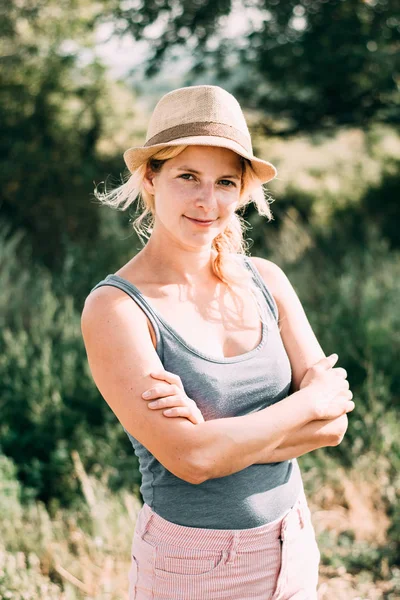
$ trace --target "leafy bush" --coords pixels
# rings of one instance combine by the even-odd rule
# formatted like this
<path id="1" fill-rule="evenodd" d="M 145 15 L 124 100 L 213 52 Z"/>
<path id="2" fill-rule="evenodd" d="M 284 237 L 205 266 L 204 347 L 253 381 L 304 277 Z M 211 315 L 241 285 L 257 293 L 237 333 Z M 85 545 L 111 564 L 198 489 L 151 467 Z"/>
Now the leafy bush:
<path id="1" fill-rule="evenodd" d="M 101 397 L 91 377 L 80 328 L 81 307 L 76 305 L 73 288 L 58 297 L 55 292 L 55 277 L 46 269 L 32 262 L 25 269 L 17 269 L 18 261 L 12 251 L 15 247 L 15 236 L 7 237 L 0 237 L 0 253 L 9 259 L 1 263 L 0 278 L 4 283 L 5 294 L 2 299 L 0 314 L 0 407 L 2 418 L 0 425 L 0 436 L 4 453 L 13 458 L 18 470 L 18 477 L 23 484 L 25 492 L 46 501 L 53 499 L 55 503 L 68 504 L 79 500 L 79 486 L 74 476 L 70 452 L 74 449 L 78 450 L 89 472 L 98 471 L 117 485 L 133 486 L 139 477 L 136 458 L 126 435 L 113 414 Z"/>

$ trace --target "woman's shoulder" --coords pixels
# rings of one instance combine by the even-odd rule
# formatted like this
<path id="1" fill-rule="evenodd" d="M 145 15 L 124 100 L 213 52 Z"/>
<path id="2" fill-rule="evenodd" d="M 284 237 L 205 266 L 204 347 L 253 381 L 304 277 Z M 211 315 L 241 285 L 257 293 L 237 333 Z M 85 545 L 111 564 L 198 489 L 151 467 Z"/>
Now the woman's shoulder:
<path id="1" fill-rule="evenodd" d="M 282 307 L 285 303 L 285 301 L 288 297 L 288 292 L 292 292 L 292 287 L 287 276 L 281 267 L 272 261 L 261 257 L 247 257 L 256 269 L 279 307 Z"/>
<path id="2" fill-rule="evenodd" d="M 127 283 L 137 287 L 146 279 L 145 273 L 143 276 L 140 265 L 136 266 L 136 256 L 121 266 L 114 272 L 106 275 L 93 286 L 86 298 L 86 302 L 90 298 L 92 303 L 100 303 L 105 302 L 107 303 L 118 297 L 124 297 L 126 294 L 115 284 L 115 280 L 125 281 Z"/>
<path id="3" fill-rule="evenodd" d="M 261 257 L 251 256 L 247 256 L 247 259 L 261 272 L 272 275 L 279 276 L 279 272 L 283 274 L 283 270 L 275 263 L 270 260 Z"/>
<path id="4" fill-rule="evenodd" d="M 134 311 L 138 318 L 142 318 L 142 312 L 140 309 L 127 293 L 125 287 L 121 287 L 116 280 L 111 278 L 117 274 L 110 273 L 94 285 L 86 297 L 84 301 L 82 312 L 82 317 L 89 321 L 95 322 L 101 318 L 106 318 L 111 312 L 120 314 Z"/>
<path id="5" fill-rule="evenodd" d="M 274 287 L 281 285 L 287 277 L 281 267 L 275 263 L 270 260 L 260 257 L 252 256 L 247 258 L 257 270 L 268 286 L 270 285 Z"/>

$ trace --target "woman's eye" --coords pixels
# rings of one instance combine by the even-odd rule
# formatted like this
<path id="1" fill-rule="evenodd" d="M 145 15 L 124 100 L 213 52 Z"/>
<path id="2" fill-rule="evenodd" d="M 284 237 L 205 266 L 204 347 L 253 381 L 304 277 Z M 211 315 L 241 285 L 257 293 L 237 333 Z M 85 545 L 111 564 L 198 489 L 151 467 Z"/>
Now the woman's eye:
<path id="1" fill-rule="evenodd" d="M 236 185 L 233 181 L 224 179 L 219 181 L 222 183 L 223 187 L 229 187 L 231 186 L 236 187 Z M 185 180 L 190 181 L 193 179 L 195 179 L 192 173 L 184 173 L 180 175 L 179 178 L 183 178 Z"/>

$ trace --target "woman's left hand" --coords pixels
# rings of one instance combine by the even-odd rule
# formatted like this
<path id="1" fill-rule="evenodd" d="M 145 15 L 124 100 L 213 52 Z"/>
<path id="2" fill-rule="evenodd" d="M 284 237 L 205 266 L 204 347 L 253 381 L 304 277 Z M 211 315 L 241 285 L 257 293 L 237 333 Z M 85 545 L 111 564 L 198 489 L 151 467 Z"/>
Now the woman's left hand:
<path id="1" fill-rule="evenodd" d="M 142 394 L 143 399 L 152 401 L 148 405 L 149 408 L 154 410 L 163 409 L 163 414 L 168 417 L 182 417 L 186 418 L 195 424 L 204 422 L 203 416 L 195 402 L 186 395 L 183 385 L 179 376 L 164 370 L 157 372 L 151 372 L 150 375 L 155 379 L 162 380 L 162 383 L 157 384 Z M 145 396 L 147 392 L 149 395 Z"/>

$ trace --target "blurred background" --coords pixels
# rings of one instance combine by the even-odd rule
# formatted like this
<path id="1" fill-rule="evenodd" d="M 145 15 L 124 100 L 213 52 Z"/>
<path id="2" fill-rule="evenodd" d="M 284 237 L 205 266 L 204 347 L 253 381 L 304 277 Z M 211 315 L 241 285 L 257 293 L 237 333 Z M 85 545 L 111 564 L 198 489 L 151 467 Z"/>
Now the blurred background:
<path id="1" fill-rule="evenodd" d="M 339 365 L 346 369 L 357 408 L 350 414 L 348 431 L 341 445 L 318 450 L 299 458 L 322 557 L 318 600 L 400 599 L 400 440 L 398 422 L 400 378 L 400 180 L 399 39 L 400 19 L 394 0 L 10 0 L 0 6 L 0 325 L 0 598 L 20 600 L 126 600 L 131 539 L 140 502 L 140 474 L 130 442 L 91 379 L 80 329 L 80 316 L 86 296 L 97 282 L 118 269 L 143 246 L 131 227 L 135 214 L 99 206 L 93 195 L 94 185 L 118 185 L 126 174 L 122 153 L 127 147 L 144 142 L 149 116 L 160 96 L 174 88 L 194 84 L 217 84 L 234 93 L 243 106 L 250 127 L 255 153 L 277 165 L 279 176 L 268 185 L 275 220 L 269 223 L 249 207 L 245 217 L 249 225 L 250 254 L 271 259 L 284 269 L 296 290 L 325 353 L 339 353 Z"/>

